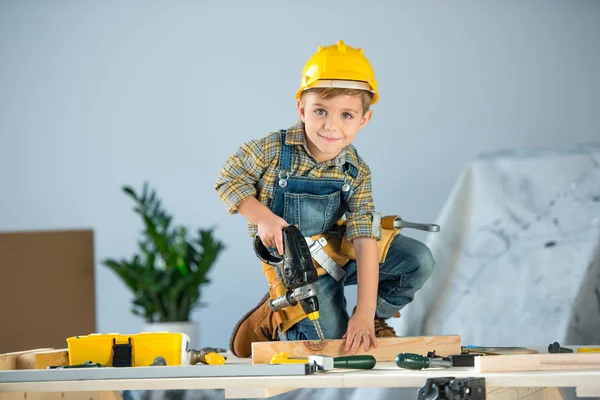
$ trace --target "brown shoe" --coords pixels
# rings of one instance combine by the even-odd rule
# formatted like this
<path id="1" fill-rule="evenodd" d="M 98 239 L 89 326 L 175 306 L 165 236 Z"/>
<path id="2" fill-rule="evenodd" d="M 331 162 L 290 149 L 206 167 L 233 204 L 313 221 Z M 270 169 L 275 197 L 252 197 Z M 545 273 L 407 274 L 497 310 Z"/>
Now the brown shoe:
<path id="1" fill-rule="evenodd" d="M 274 313 L 270 310 L 268 305 L 270 297 L 268 292 L 256 306 L 243 316 L 234 328 L 230 340 L 230 348 L 233 354 L 238 357 L 250 357 L 252 353 L 252 348 L 251 344 L 254 342 L 263 342 L 276 340 L 277 334 L 276 328 L 277 324 L 274 319 Z"/>
<path id="2" fill-rule="evenodd" d="M 396 337 L 396 333 L 394 329 L 388 325 L 385 319 L 375 316 L 374 321 L 375 337 Z M 397 318 L 401 317 L 400 316 L 400 312 L 398 312 L 392 317 Z M 354 314 L 356 310 L 356 306 L 355 306 L 352 314 Z"/>
<path id="3" fill-rule="evenodd" d="M 376 316 L 374 321 L 375 335 L 377 337 L 395 337 L 396 333 L 394 329 L 388 325 L 385 319 L 381 318 L 379 318 Z"/>

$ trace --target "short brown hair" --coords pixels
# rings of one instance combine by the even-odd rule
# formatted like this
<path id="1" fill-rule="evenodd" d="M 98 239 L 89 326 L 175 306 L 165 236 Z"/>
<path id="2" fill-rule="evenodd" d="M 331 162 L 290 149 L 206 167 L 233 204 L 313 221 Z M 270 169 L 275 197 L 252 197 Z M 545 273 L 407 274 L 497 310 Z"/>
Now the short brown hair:
<path id="1" fill-rule="evenodd" d="M 304 91 L 301 96 L 301 100 L 305 94 L 312 93 L 324 99 L 330 99 L 342 95 L 356 96 L 360 96 L 362 100 L 363 114 L 369 110 L 371 102 L 374 96 L 373 93 L 366 90 L 359 89 L 341 88 L 324 88 L 319 87 L 315 88 L 311 88 Z"/>

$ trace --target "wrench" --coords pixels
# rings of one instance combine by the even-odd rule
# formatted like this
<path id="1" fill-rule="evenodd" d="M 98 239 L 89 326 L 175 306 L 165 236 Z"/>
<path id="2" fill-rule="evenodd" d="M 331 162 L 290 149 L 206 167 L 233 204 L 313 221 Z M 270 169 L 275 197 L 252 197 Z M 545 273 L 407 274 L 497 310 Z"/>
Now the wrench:
<path id="1" fill-rule="evenodd" d="M 438 232 L 440 229 L 439 225 L 433 224 L 415 223 L 409 222 L 404 220 L 397 216 L 394 222 L 394 229 L 403 228 L 410 228 L 415 229 L 432 232 Z"/>

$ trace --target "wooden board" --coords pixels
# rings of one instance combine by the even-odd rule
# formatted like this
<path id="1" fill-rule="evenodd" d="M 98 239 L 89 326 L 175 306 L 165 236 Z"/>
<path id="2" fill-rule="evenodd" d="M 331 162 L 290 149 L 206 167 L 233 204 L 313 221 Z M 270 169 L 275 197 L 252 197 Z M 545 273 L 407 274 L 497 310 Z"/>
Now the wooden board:
<path id="1" fill-rule="evenodd" d="M 461 353 L 460 336 L 455 335 L 449 336 L 425 336 L 377 338 L 377 348 L 372 348 L 366 353 L 362 347 L 355 354 L 369 354 L 374 356 L 377 361 L 395 361 L 396 356 L 400 353 L 407 352 L 425 355 L 430 351 L 435 351 L 437 355 L 444 356 L 452 355 Z M 268 364 L 275 353 L 287 352 L 289 357 L 303 357 L 314 354 L 327 355 L 333 357 L 349 355 L 345 350 L 346 339 L 314 341 L 286 341 L 256 342 L 252 344 L 252 364 Z"/>
<path id="2" fill-rule="evenodd" d="M 0 370 L 6 370 L 25 369 L 23 363 L 20 358 L 21 356 L 38 352 L 48 351 L 53 349 L 46 348 L 44 349 L 37 349 L 24 351 L 14 352 L 4 354 L 0 354 Z"/>
<path id="3" fill-rule="evenodd" d="M 600 369 L 600 353 L 559 353 L 556 354 L 518 355 L 484 356 L 475 358 L 475 371 L 480 372 L 506 372 L 529 371 L 579 370 Z"/>
<path id="4" fill-rule="evenodd" d="M 34 354 L 34 369 L 45 369 L 51 366 L 65 366 L 69 365 L 68 349 L 60 349 L 43 352 L 39 352 Z"/>
<path id="5" fill-rule="evenodd" d="M 69 365 L 67 349 L 34 349 L 30 350 L 0 354 L 0 370 L 35 369 L 45 369 L 49 366 L 54 365 Z M 50 400 L 54 399 L 59 400 L 123 400 L 119 391 L 106 390 L 106 391 L 40 392 L 12 392 L 4 393 L 0 392 L 0 400 Z"/>

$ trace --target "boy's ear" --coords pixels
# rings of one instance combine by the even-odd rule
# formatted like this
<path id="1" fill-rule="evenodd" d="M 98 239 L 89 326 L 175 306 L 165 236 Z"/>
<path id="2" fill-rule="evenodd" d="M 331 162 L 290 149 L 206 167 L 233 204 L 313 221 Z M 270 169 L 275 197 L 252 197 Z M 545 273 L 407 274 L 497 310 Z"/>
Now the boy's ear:
<path id="1" fill-rule="evenodd" d="M 362 117 L 360 127 L 359 125 L 359 130 L 365 127 L 372 117 L 372 110 L 370 109 L 365 113 L 364 113 Z"/>
<path id="2" fill-rule="evenodd" d="M 302 101 L 302 99 L 297 99 L 297 106 L 300 117 L 303 123 L 304 121 L 305 117 L 305 107 Z"/>

